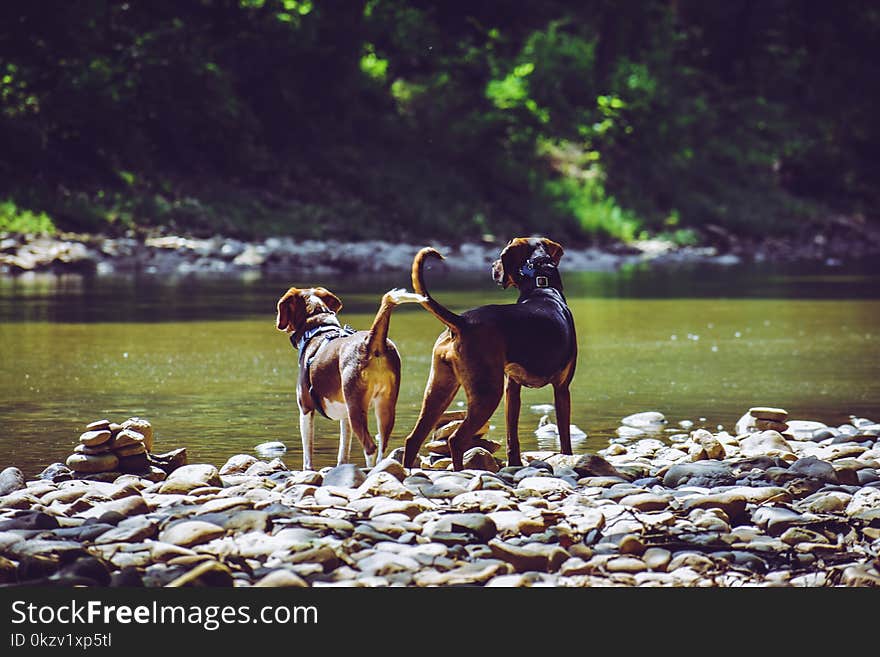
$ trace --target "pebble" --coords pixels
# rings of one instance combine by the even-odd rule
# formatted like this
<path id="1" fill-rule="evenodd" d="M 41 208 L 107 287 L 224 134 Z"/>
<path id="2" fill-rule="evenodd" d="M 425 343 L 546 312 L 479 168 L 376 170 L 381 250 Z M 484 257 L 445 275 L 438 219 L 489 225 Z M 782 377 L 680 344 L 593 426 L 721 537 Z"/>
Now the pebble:
<path id="1" fill-rule="evenodd" d="M 97 473 L 111 471 L 119 465 L 119 459 L 113 452 L 107 452 L 109 453 L 94 455 L 73 453 L 66 459 L 66 465 L 75 472 L 80 473 Z M 109 431 L 107 433 L 109 438 Z"/>
<path id="2" fill-rule="evenodd" d="M 668 488 L 677 488 L 683 485 L 712 487 L 717 486 L 731 485 L 736 481 L 731 467 L 725 463 L 718 461 L 705 460 L 692 463 L 671 465 L 663 477 L 663 485 Z"/>
<path id="3" fill-rule="evenodd" d="M 14 492 L 25 488 L 26 484 L 23 472 L 15 467 L 6 467 L 0 474 L 0 497 L 7 495 Z"/>
<path id="4" fill-rule="evenodd" d="M 112 434 L 108 429 L 104 429 L 100 430 L 94 430 L 85 432 L 79 436 L 79 443 L 88 447 L 94 447 L 108 442 L 111 438 Z"/>
<path id="5" fill-rule="evenodd" d="M 341 464 L 326 471 L 323 475 L 322 486 L 334 486 L 348 488 L 356 488 L 362 484 L 366 479 L 366 477 L 359 467 L 353 464 Z"/>
<path id="6" fill-rule="evenodd" d="M 463 456 L 463 469 L 483 470 L 491 472 L 497 472 L 500 468 L 499 464 L 494 457 L 491 452 L 482 447 L 473 447 L 465 452 Z"/>
<path id="7" fill-rule="evenodd" d="M 763 429 L 735 436 L 696 428 L 671 447 L 653 436 L 615 445 L 623 451 L 567 455 L 544 451 L 523 453 L 524 466 L 454 472 L 403 468 L 399 461 L 388 457 L 367 473 L 353 464 L 316 471 L 288 471 L 281 460 L 265 462 L 246 454 L 233 456 L 219 471 L 210 464 L 170 464 L 175 455 L 148 455 L 171 472 L 165 482 L 151 483 L 150 474 L 78 473 L 56 463 L 32 482 L 0 471 L 0 482 L 13 481 L 12 489 L 0 496 L 0 584 L 51 577 L 63 585 L 232 586 L 786 586 L 875 586 L 876 564 L 867 559 L 880 540 L 880 487 L 875 484 L 880 453 L 871 441 L 854 440 L 874 422 L 855 420 L 819 441 Z M 90 428 L 117 436 L 130 429 L 111 423 Z"/>
<path id="8" fill-rule="evenodd" d="M 225 535 L 225 530 L 217 525 L 199 520 L 187 520 L 171 524 L 159 533 L 159 540 L 183 547 L 190 547 L 204 543 Z"/>
<path id="9" fill-rule="evenodd" d="M 623 425 L 640 429 L 655 430 L 661 429 L 667 422 L 665 416 L 659 412 L 641 412 L 624 417 L 622 421 Z"/>
<path id="10" fill-rule="evenodd" d="M 255 452 L 261 456 L 268 457 L 278 456 L 286 453 L 287 449 L 286 445 L 279 441 L 272 441 L 259 444 L 254 448 Z"/>
<path id="11" fill-rule="evenodd" d="M 545 572 L 556 571 L 571 555 L 558 545 L 551 545 L 533 542 L 517 545 L 497 539 L 493 539 L 488 543 L 495 557 L 508 563 L 518 572 L 534 571 Z"/>

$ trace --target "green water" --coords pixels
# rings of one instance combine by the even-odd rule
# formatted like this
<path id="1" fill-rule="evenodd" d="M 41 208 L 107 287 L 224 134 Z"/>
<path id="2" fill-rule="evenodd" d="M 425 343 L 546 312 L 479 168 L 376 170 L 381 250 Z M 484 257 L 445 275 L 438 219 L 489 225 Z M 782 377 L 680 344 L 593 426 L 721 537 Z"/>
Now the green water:
<path id="1" fill-rule="evenodd" d="M 31 476 L 52 462 L 65 460 L 87 422 L 102 418 L 120 421 L 137 414 L 154 425 L 157 452 L 186 446 L 191 461 L 221 464 L 232 454 L 251 453 L 258 443 L 280 440 L 289 447 L 284 459 L 291 469 L 302 466 L 295 395 L 296 356 L 285 335 L 274 329 L 274 302 L 288 285 L 325 284 L 346 302 L 339 319 L 357 328 L 368 327 L 382 291 L 408 283 L 404 274 L 365 277 L 202 279 L 43 277 L 0 280 L 0 468 L 15 464 Z M 843 424 L 851 413 L 880 421 L 880 285 L 880 277 L 871 268 L 776 269 L 751 267 L 655 269 L 637 268 L 611 273 L 565 273 L 566 292 L 577 326 L 580 354 L 573 387 L 573 422 L 589 435 L 575 446 L 575 452 L 604 448 L 624 415 L 647 410 L 663 411 L 673 427 L 687 419 L 699 426 L 729 428 L 752 405 L 783 406 L 796 418 Z M 416 419 L 430 363 L 431 347 L 442 325 L 416 305 L 395 310 L 390 332 L 403 357 L 402 386 L 392 447 L 399 446 Z M 487 276 L 430 272 L 429 281 L 434 296 L 458 311 L 483 303 L 514 302 L 515 293 L 495 287 Z M 534 435 L 540 416 L 528 406 L 552 402 L 552 389 L 524 390 L 520 432 L 524 450 L 554 448 Z M 335 464 L 339 424 L 318 418 L 315 456 L 319 466 Z M 503 404 L 493 416 L 490 438 L 504 443 Z M 363 464 L 363 454 L 354 448 L 355 461 Z"/>

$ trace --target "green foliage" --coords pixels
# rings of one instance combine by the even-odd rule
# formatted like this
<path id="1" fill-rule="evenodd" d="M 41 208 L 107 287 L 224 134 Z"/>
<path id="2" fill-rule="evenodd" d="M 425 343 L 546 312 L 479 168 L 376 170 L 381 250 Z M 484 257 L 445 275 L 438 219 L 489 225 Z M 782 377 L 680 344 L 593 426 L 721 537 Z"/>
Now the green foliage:
<path id="1" fill-rule="evenodd" d="M 23 233 L 56 233 L 56 228 L 51 218 L 44 212 L 36 213 L 30 210 L 19 208 L 14 201 L 8 200 L 0 202 L 0 231 Z"/>
<path id="2" fill-rule="evenodd" d="M 880 197 L 878 87 L 872 84 L 880 54 L 880 11 L 869 2 L 805 3 L 798 0 L 707 2 L 700 0 L 588 0 L 579 4 L 552 0 L 444 0 L 162 0 L 146 3 L 0 3 L 0 172 L 15 203 L 51 215 L 53 225 L 76 230 L 111 230 L 161 223 L 192 231 L 361 237 L 387 234 L 452 239 L 542 231 L 572 240 L 632 239 L 657 233 L 686 245 L 699 240 L 701 226 L 711 223 L 742 233 L 793 232 L 833 212 L 875 216 Z"/>

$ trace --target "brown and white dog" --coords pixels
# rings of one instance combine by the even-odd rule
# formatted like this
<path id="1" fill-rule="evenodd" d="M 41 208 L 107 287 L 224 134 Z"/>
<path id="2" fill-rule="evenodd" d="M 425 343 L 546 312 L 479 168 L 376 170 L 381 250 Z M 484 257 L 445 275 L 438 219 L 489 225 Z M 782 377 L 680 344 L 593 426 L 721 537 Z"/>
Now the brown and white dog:
<path id="1" fill-rule="evenodd" d="M 368 429 L 368 410 L 373 407 L 378 424 L 378 460 L 385 454 L 395 421 L 395 409 L 399 391 L 401 363 L 397 348 L 387 337 L 391 313 L 398 304 L 421 302 L 423 297 L 397 289 L 385 293 L 370 330 L 356 331 L 340 324 L 337 315 L 343 304 L 334 294 L 322 287 L 300 289 L 292 287 L 278 300 L 276 328 L 289 334 L 292 345 L 299 351 L 299 370 L 297 392 L 303 450 L 304 469 L 312 469 L 316 411 L 340 424 L 340 441 L 337 464 L 349 462 L 352 431 L 363 447 L 367 466 L 371 467 L 377 460 L 377 447 Z"/>
<path id="2" fill-rule="evenodd" d="M 460 387 L 467 395 L 467 414 L 462 423 L 448 438 L 454 469 L 462 470 L 464 449 L 478 429 L 492 416 L 504 393 L 506 404 L 507 453 L 509 465 L 521 465 L 518 429 L 522 386 L 536 388 L 551 384 L 553 388 L 561 452 L 572 454 L 570 435 L 570 386 L 577 360 L 577 344 L 573 319 L 562 292 L 563 286 L 557 267 L 564 250 L 559 244 L 546 238 L 515 238 L 508 243 L 493 266 L 493 277 L 499 285 L 518 287 L 520 295 L 516 304 L 481 306 L 458 315 L 445 308 L 430 296 L 423 281 L 422 266 L 427 257 L 444 258 L 434 248 L 424 248 L 416 255 L 412 267 L 413 289 L 426 299 L 420 304 L 448 327 L 434 344 L 432 364 L 417 425 L 405 441 L 404 466 L 412 467 L 423 442 L 441 414 L 449 405 Z"/>

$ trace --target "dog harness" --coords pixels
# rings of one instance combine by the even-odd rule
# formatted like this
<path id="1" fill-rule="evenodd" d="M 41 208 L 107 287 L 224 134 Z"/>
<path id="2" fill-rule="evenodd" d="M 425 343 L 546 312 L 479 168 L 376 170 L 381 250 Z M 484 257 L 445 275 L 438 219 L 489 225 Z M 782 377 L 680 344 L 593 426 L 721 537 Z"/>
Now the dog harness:
<path id="1" fill-rule="evenodd" d="M 324 325 L 311 328 L 304 333 L 298 341 L 294 341 L 294 334 L 289 335 L 293 348 L 299 352 L 299 367 L 310 396 L 316 409 L 323 417 L 330 419 L 325 412 L 320 401 L 311 384 L 310 367 L 321 348 L 325 343 L 340 337 L 346 337 L 355 333 L 355 329 L 348 325 L 342 326 Z M 305 348 L 312 339 L 319 334 L 324 335 L 323 340 L 309 359 L 305 360 Z"/>

